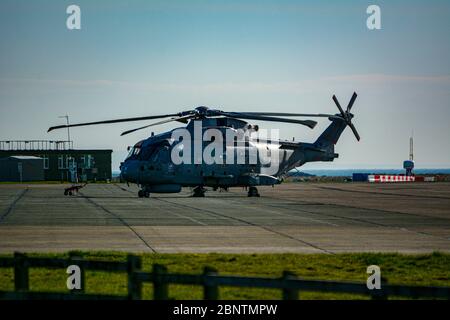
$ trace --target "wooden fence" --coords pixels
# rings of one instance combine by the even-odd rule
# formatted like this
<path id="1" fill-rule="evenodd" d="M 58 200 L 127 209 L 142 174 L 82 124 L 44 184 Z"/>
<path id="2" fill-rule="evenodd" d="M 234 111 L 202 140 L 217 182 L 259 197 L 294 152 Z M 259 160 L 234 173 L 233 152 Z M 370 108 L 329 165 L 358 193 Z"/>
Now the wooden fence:
<path id="1" fill-rule="evenodd" d="M 30 257 L 20 253 L 15 253 L 13 257 L 0 257 L 0 268 L 14 268 L 14 291 L 0 291 L 0 299 L 54 299 L 83 300 L 142 300 L 142 284 L 148 282 L 153 284 L 154 300 L 164 300 L 169 299 L 169 284 L 194 285 L 202 286 L 204 299 L 213 300 L 219 299 L 219 286 L 226 286 L 260 288 L 269 288 L 282 290 L 282 297 L 286 300 L 298 299 L 301 291 L 313 292 L 317 291 L 321 292 L 358 294 L 370 296 L 374 299 L 387 299 L 388 296 L 418 298 L 433 298 L 450 299 L 450 287 L 433 287 L 393 285 L 383 284 L 381 290 L 369 290 L 365 283 L 360 283 L 298 279 L 293 273 L 285 271 L 282 277 L 278 278 L 245 277 L 237 276 L 222 276 L 214 269 L 205 266 L 203 273 L 198 275 L 169 273 L 166 267 L 155 263 L 151 272 L 142 271 L 141 257 L 128 254 L 127 261 L 123 262 L 113 261 L 93 261 L 71 256 L 67 259 L 52 258 Z M 77 265 L 81 271 L 81 290 L 71 290 L 64 293 L 38 292 L 29 290 L 29 268 L 48 268 L 57 269 L 66 268 L 71 265 Z M 112 272 L 122 272 L 127 274 L 128 282 L 128 295 L 85 294 L 85 270 Z"/>

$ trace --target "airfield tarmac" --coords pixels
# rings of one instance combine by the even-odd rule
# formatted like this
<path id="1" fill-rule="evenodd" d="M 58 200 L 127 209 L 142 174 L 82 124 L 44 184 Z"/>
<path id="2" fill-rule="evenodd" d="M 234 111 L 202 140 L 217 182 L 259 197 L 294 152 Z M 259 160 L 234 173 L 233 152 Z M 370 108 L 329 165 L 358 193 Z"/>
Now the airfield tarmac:
<path id="1" fill-rule="evenodd" d="M 265 252 L 326 253 L 355 252 L 390 252 L 417 253 L 437 251 L 450 251 L 450 183 L 435 183 L 370 184 L 366 183 L 288 183 L 274 187 L 259 187 L 261 198 L 248 198 L 244 189 L 234 188 L 227 192 L 208 192 L 205 198 L 191 198 L 189 188 L 179 194 L 153 195 L 147 199 L 137 197 L 137 187 L 124 184 L 89 184 L 76 196 L 71 197 L 62 195 L 65 184 L 0 184 L 0 252 L 7 253 L 15 251 L 30 252 L 52 252 L 72 250 L 108 250 L 167 253 L 196 252 L 250 253 Z"/>

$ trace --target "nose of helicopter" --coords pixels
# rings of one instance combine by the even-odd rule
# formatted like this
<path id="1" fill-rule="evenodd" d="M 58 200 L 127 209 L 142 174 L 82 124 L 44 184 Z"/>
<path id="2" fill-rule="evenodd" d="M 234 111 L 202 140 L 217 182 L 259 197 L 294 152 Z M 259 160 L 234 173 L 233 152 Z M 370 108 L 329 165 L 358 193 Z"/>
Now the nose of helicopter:
<path id="1" fill-rule="evenodd" d="M 130 161 L 126 161 L 121 163 L 119 168 L 120 170 L 122 179 L 128 182 L 135 182 L 137 179 L 137 175 L 138 171 L 137 170 Z"/>

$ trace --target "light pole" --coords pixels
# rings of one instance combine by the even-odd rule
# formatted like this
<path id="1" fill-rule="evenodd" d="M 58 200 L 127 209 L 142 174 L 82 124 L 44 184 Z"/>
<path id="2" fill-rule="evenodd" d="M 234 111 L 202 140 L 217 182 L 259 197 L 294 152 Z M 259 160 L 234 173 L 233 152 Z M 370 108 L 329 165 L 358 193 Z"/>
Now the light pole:
<path id="1" fill-rule="evenodd" d="M 67 114 L 63 116 L 59 116 L 59 118 L 66 118 L 67 126 L 69 126 L 69 117 Z M 67 127 L 67 131 L 68 137 L 69 149 L 70 147 L 70 129 L 71 128 Z"/>

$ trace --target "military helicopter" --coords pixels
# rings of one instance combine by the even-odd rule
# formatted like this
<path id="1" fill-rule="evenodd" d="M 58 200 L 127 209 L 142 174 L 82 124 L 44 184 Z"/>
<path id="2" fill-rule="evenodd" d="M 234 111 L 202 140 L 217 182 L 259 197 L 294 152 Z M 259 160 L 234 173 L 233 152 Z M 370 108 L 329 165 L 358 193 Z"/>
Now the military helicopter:
<path id="1" fill-rule="evenodd" d="M 260 197 L 257 186 L 269 185 L 273 186 L 282 182 L 289 171 L 308 162 L 319 161 L 332 161 L 339 156 L 334 151 L 334 147 L 345 128 L 349 126 L 358 141 L 360 137 L 352 122 L 353 114 L 350 112 L 357 96 L 355 91 L 344 111 L 334 94 L 332 98 L 340 113 L 334 114 L 312 114 L 269 112 L 227 112 L 202 106 L 195 109 L 172 114 L 117 119 L 49 127 L 48 132 L 63 128 L 169 118 L 161 121 L 123 132 L 124 135 L 154 126 L 175 121 L 187 124 L 187 126 L 151 136 L 144 140 L 138 142 L 132 147 L 128 147 L 129 153 L 120 166 L 121 178 L 128 183 L 136 183 L 140 188 L 137 197 L 149 197 L 151 193 L 179 193 L 183 187 L 192 187 L 194 197 L 204 197 L 207 187 L 212 187 L 214 191 L 231 187 L 246 187 L 249 197 Z M 250 124 L 243 120 L 253 120 L 299 124 L 313 129 L 318 122 L 311 120 L 297 120 L 292 117 L 326 117 L 332 122 L 314 143 L 296 142 L 256 138 L 251 135 L 259 130 L 259 126 Z M 217 133 L 208 140 L 224 147 L 214 158 L 219 160 L 210 164 L 196 159 L 196 152 L 191 152 L 196 145 L 202 152 L 208 148 L 207 141 L 203 140 L 209 129 Z M 249 155 L 262 153 L 269 154 L 276 152 L 276 156 L 265 162 L 257 157 L 255 161 L 249 161 Z M 234 138 L 233 142 L 213 141 L 221 135 L 225 136 L 230 133 Z M 181 130 L 188 132 L 188 136 L 173 137 Z M 174 155 L 184 155 L 183 161 L 174 160 Z M 244 155 L 244 161 L 236 161 L 238 154 Z M 276 162 L 277 166 L 271 166 L 272 162 Z"/>

